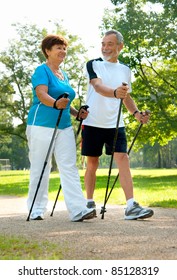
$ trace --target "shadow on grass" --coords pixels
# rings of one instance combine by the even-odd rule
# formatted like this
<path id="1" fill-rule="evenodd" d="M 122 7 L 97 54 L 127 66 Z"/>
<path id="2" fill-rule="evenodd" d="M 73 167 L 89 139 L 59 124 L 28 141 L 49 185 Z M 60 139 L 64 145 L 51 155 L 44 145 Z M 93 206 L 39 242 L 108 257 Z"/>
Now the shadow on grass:
<path id="1" fill-rule="evenodd" d="M 166 186 L 170 186 L 170 188 L 172 188 L 176 189 L 177 176 L 172 175 L 168 176 L 158 177 L 140 176 L 138 175 L 133 177 L 133 181 L 135 188 L 147 189 L 151 188 L 151 190 L 156 190 L 157 188 L 158 192 L 161 188 L 163 190 Z M 108 179 L 108 176 L 98 176 L 96 182 L 96 188 L 99 189 L 106 188 Z M 113 187 L 112 186 L 115 180 L 116 176 L 111 176 L 109 184 L 109 187 Z M 115 187 L 119 187 L 120 186 L 119 179 L 116 182 Z M 84 180 L 82 177 L 81 180 L 82 185 L 84 185 Z"/>
<path id="2" fill-rule="evenodd" d="M 133 176 L 134 188 L 136 190 L 138 190 L 138 194 L 142 194 L 146 193 L 146 197 L 148 195 L 151 201 L 151 206 L 158 207 L 170 207 L 177 208 L 177 201 L 173 199 L 167 199 L 170 198 L 174 198 L 176 194 L 177 190 L 176 188 L 177 176 L 173 175 L 164 176 L 154 177 L 143 175 L 144 176 L 138 175 Z M 28 192 L 29 176 L 25 177 L 19 175 L 15 182 L 10 182 L 4 183 L 0 182 L 0 195 L 7 195 L 26 196 Z M 49 183 L 49 193 L 55 197 L 55 196 L 58 191 L 60 184 L 60 179 L 58 174 L 52 174 Z M 103 190 L 103 196 L 107 186 L 108 175 L 99 176 L 97 176 L 96 185 L 96 190 Z M 116 177 L 113 174 L 110 178 L 109 190 L 111 189 Z M 84 176 L 80 176 L 81 180 L 82 189 L 85 190 L 84 183 Z M 119 178 L 114 187 L 120 189 Z M 18 173 L 11 175 L 9 176 L 17 176 Z M 167 195 L 168 190 L 169 191 L 168 198 Z M 154 200 L 152 203 L 152 196 Z"/>
<path id="3" fill-rule="evenodd" d="M 147 188 L 151 188 L 151 190 L 155 190 L 157 189 L 158 191 L 162 190 L 167 187 L 170 186 L 170 188 L 172 188 L 176 189 L 177 176 L 171 175 L 168 176 L 158 177 L 139 176 L 134 176 L 133 179 L 134 184 L 136 187 L 137 188 L 142 188 L 142 187 L 146 189 Z"/>
<path id="4" fill-rule="evenodd" d="M 7 173 L 3 172 L 4 173 L 1 172 L 0 176 L 1 178 L 5 177 L 9 177 L 7 178 L 12 177 L 25 176 L 23 175 L 28 176 L 28 174 L 23 174 L 22 171 L 17 172 L 19 171 L 14 171 L 14 174 L 12 170 L 11 172 L 11 174 L 8 170 Z"/>
<path id="5" fill-rule="evenodd" d="M 148 206 L 153 207 L 157 207 L 170 208 L 174 208 L 174 205 L 177 205 L 177 200 L 171 199 L 168 200 L 156 201 L 155 201 Z"/>
<path id="6" fill-rule="evenodd" d="M 170 176 L 156 177 L 142 176 L 138 175 L 133 177 L 133 180 L 135 188 L 139 188 L 144 189 L 151 188 L 151 190 L 158 190 L 166 188 L 164 187 L 169 185 L 171 185 L 169 186 L 176 189 L 177 176 L 172 175 Z M 23 181 L 22 182 L 19 178 L 19 182 L 0 185 L 0 195 L 6 194 L 9 195 L 9 194 L 14 195 L 23 195 L 27 194 L 28 191 L 29 179 L 23 179 Z M 58 175 L 58 178 L 50 178 L 49 185 L 49 192 L 53 192 L 58 191 L 60 183 L 60 179 Z M 96 182 L 96 188 L 99 189 L 105 189 L 107 185 L 108 176 L 103 175 L 105 176 L 98 176 Z M 110 178 L 109 187 L 113 187 L 112 186 L 115 180 L 116 176 L 111 176 Z M 81 176 L 81 184 L 84 189 L 84 178 L 85 177 Z M 119 180 L 119 178 L 116 183 L 115 188 L 120 187 Z"/>

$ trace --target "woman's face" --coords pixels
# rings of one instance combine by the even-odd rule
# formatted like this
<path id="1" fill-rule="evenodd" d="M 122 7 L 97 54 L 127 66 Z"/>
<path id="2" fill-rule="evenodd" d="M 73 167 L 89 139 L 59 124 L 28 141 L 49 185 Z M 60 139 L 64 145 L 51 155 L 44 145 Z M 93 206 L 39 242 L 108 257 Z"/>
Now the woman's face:
<path id="1" fill-rule="evenodd" d="M 67 54 L 67 47 L 65 45 L 57 44 L 55 46 L 54 44 L 50 50 L 46 50 L 46 52 L 48 56 L 48 60 L 51 60 L 55 62 L 60 64 L 61 63 L 63 62 Z"/>

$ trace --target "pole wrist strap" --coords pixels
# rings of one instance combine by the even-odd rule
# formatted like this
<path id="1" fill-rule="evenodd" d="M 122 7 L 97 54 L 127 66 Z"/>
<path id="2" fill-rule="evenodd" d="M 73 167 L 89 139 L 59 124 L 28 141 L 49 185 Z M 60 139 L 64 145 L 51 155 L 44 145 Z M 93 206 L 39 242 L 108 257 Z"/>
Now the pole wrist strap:
<path id="1" fill-rule="evenodd" d="M 53 104 L 53 108 L 57 109 L 58 111 L 58 108 L 56 106 L 57 99 L 56 99 Z"/>
<path id="2" fill-rule="evenodd" d="M 139 112 L 137 109 L 133 114 L 134 118 L 137 112 L 138 114 Z"/>

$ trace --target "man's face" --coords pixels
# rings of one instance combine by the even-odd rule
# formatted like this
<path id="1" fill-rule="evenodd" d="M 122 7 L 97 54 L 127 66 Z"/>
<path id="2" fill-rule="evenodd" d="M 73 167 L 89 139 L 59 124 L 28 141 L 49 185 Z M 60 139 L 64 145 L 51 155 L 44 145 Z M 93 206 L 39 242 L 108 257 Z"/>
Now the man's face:
<path id="1" fill-rule="evenodd" d="M 113 63 L 117 62 L 117 61 L 119 54 L 123 47 L 123 43 L 118 43 L 117 39 L 115 34 L 111 34 L 111 35 L 104 36 L 102 41 L 102 45 L 101 49 L 104 59 L 110 62 L 114 62 Z"/>

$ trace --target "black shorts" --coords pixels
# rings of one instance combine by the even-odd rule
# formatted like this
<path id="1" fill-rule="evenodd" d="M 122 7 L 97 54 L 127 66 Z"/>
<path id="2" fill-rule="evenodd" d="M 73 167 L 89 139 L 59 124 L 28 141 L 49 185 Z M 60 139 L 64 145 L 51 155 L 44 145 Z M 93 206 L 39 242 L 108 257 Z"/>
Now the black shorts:
<path id="1" fill-rule="evenodd" d="M 82 127 L 82 142 L 81 151 L 82 155 L 87 156 L 101 156 L 102 154 L 104 144 L 105 146 L 105 152 L 107 155 L 111 155 L 112 153 L 116 129 L 114 128 L 100 128 L 84 125 Z M 115 152 L 127 153 L 127 141 L 126 136 L 125 129 L 126 128 L 122 127 L 118 129 L 118 135 L 115 148 Z"/>

